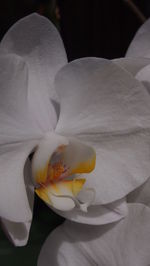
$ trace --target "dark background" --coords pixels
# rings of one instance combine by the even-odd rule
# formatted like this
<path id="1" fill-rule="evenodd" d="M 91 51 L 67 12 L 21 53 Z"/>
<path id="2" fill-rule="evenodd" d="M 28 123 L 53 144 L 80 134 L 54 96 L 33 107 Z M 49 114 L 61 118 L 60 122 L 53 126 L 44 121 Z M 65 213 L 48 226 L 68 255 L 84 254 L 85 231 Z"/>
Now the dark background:
<path id="1" fill-rule="evenodd" d="M 0 9 L 0 39 L 11 25 L 20 18 L 36 11 L 51 18 L 56 25 L 61 29 L 61 34 L 65 44 L 69 60 L 86 56 L 94 56 L 108 58 L 123 57 L 129 44 L 133 37 L 136 31 L 143 22 L 131 8 L 127 3 L 130 1 L 120 0 L 47 0 L 1 0 Z M 150 0 L 134 0 L 133 3 L 136 5 L 147 19 L 150 15 Z M 59 15 L 58 12 L 58 7 L 59 9 Z"/>
<path id="2" fill-rule="evenodd" d="M 63 39 L 67 53 L 69 61 L 78 58 L 88 56 L 94 56 L 108 58 L 123 57 L 135 33 L 144 20 L 150 16 L 150 0 L 138 0 L 132 1 L 140 10 L 143 14 L 143 17 L 139 16 L 128 3 L 130 1 L 118 0 L 43 0 L 0 0 L 0 39 L 1 39 L 10 26 L 19 19 L 33 12 L 37 12 L 51 19 L 59 29 Z M 0 232 L 0 266 L 29 266 L 35 266 L 36 264 L 40 248 L 48 234 L 64 220 L 55 214 L 41 201 L 36 196 L 34 211 L 34 216 L 29 241 L 27 247 L 17 248 L 13 247 L 11 243 L 6 238 L 1 229 Z"/>
<path id="3" fill-rule="evenodd" d="M 68 54 L 69 59 L 72 59 L 85 56 L 95 56 L 107 58 L 123 57 L 136 31 L 142 23 L 141 21 L 129 6 L 122 0 L 72 0 L 60 0 L 61 20 L 61 24 L 62 34 Z M 133 2 L 139 5 L 138 6 L 143 13 L 145 17 L 149 17 L 150 13 L 150 1 L 142 0 Z"/>

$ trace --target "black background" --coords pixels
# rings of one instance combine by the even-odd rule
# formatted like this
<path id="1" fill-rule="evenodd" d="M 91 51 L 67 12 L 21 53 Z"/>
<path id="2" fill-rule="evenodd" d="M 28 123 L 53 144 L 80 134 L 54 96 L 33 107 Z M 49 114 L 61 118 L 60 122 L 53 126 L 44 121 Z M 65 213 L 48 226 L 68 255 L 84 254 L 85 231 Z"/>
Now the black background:
<path id="1" fill-rule="evenodd" d="M 0 39 L 11 25 L 20 18 L 35 11 L 45 15 L 47 15 L 47 8 L 53 8 L 52 12 L 56 3 L 59 7 L 61 17 L 59 22 L 61 31 L 61 34 L 65 44 L 69 60 L 81 57 L 90 56 L 94 56 L 108 58 L 123 57 L 136 31 L 142 23 L 136 15 L 123 0 L 61 0 L 57 1 L 53 0 L 7 0 L 1 1 L 0 12 Z M 136 0 L 132 1 L 138 6 L 147 19 L 150 15 L 150 0 Z"/>

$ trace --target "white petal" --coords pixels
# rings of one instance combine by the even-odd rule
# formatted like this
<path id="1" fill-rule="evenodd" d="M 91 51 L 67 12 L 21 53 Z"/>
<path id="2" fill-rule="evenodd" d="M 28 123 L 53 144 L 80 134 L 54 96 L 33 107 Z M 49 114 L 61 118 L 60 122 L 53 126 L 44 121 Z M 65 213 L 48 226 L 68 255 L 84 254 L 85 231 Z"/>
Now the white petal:
<path id="1" fill-rule="evenodd" d="M 33 211 L 34 201 L 34 186 L 32 180 L 32 173 L 31 162 L 29 158 L 26 161 L 24 168 L 24 178 L 26 189 L 28 199 L 31 211 Z"/>
<path id="2" fill-rule="evenodd" d="M 29 237 L 29 235 L 31 224 L 31 220 L 27 222 L 23 223 L 17 223 L 9 221 L 3 218 L 0 219 L 2 220 L 0 220 L 5 233 L 6 233 L 6 235 L 15 246 L 22 246 L 26 245 Z M 26 187 L 27 194 L 30 207 L 31 211 L 33 211 L 34 195 L 34 187 L 31 181 L 32 181 L 31 176 L 31 164 L 29 160 L 29 158 L 26 162 L 24 169 L 24 176 Z"/>
<path id="3" fill-rule="evenodd" d="M 128 56 L 133 57 L 131 56 L 138 57 L 146 57 L 150 58 L 150 19 L 148 19 L 140 28 L 137 32 L 128 49 L 126 56 Z"/>
<path id="4" fill-rule="evenodd" d="M 150 177 L 145 183 L 127 195 L 127 201 L 132 203 L 136 202 L 137 203 L 142 203 L 150 207 Z"/>
<path id="5" fill-rule="evenodd" d="M 32 218 L 32 204 L 33 206 L 32 199 L 32 192 L 28 191 L 32 188 L 27 178 L 24 174 L 24 169 L 27 158 L 37 144 L 34 140 L 33 142 L 23 143 L 24 144 L 19 143 L 8 145 L 1 146 L 0 151 L 0 215 L 1 217 L 14 222 L 29 222 Z"/>
<path id="6" fill-rule="evenodd" d="M 2 54 L 14 53 L 24 58 L 28 65 L 29 69 L 29 90 L 28 94 L 30 103 L 34 117 L 37 122 L 42 130 L 48 130 L 55 126 L 56 122 L 56 114 L 52 105 L 50 105 L 49 98 L 49 92 L 51 97 L 55 96 L 53 88 L 53 81 L 57 72 L 67 61 L 65 51 L 63 46 L 62 41 L 58 32 L 51 22 L 47 19 L 41 16 L 36 14 L 32 14 L 22 19 L 15 24 L 7 33 L 1 43 L 0 49 Z"/>
<path id="7" fill-rule="evenodd" d="M 54 211 L 58 214 L 66 218 L 66 219 L 80 223 L 86 224 L 97 225 L 101 225 L 110 223 L 121 220 L 123 218 L 127 215 L 128 211 L 127 206 L 125 199 L 121 199 L 113 203 L 104 205 L 89 206 L 87 212 L 83 212 L 76 208 L 68 212 L 66 212 L 55 210 Z"/>
<path id="8" fill-rule="evenodd" d="M 144 67 L 139 71 L 138 72 L 135 77 L 135 78 L 141 82 L 146 88 L 149 94 L 150 94 L 150 65 L 148 65 Z"/>
<path id="9" fill-rule="evenodd" d="M 28 70 L 26 65 L 24 61 L 18 56 L 11 54 L 0 57 L 0 126 L 0 144 L 8 143 L 41 137 L 42 132 L 35 123 L 33 119 L 32 115 L 29 109 L 28 100 Z"/>
<path id="10" fill-rule="evenodd" d="M 150 59 L 148 58 L 140 58 L 142 57 L 136 58 L 128 58 L 128 57 L 126 58 L 116 59 L 112 61 L 129 72 L 138 80 L 145 86 L 149 93 L 150 93 L 150 77 L 149 79 L 150 71 Z"/>
<path id="11" fill-rule="evenodd" d="M 0 216 L 8 220 L 19 222 L 29 221 L 33 215 L 29 203 L 27 193 L 25 186 L 26 181 L 24 179 L 24 166 L 27 158 L 30 153 L 37 144 L 37 141 L 29 141 L 27 144 L 25 140 L 30 140 L 34 137 L 40 137 L 41 133 L 37 128 L 28 109 L 28 103 L 27 99 L 28 93 L 27 89 L 28 81 L 28 75 L 27 68 L 23 60 L 18 56 L 9 54 L 5 56 L 0 56 L 0 66 L 1 70 L 0 81 L 0 91 L 1 95 L 0 100 L 0 125 L 1 123 L 0 132 L 0 202 Z M 24 144 L 20 143 L 24 140 Z"/>
<path id="12" fill-rule="evenodd" d="M 101 133 L 127 133 L 134 130 L 146 128 L 149 126 L 148 122 L 150 122 L 150 114 L 149 110 L 150 106 L 149 96 L 146 90 L 144 90 L 143 86 L 128 73 L 109 60 L 94 58 L 84 58 L 82 59 L 76 60 L 68 64 L 59 71 L 56 77 L 55 87 L 61 101 L 61 111 L 58 123 L 56 128 L 56 132 L 70 135 L 90 133 L 90 134 Z"/>
<path id="13" fill-rule="evenodd" d="M 113 60 L 111 60 L 119 66 L 126 70 L 134 76 L 138 73 L 141 69 L 150 64 L 150 58 L 139 57 L 135 58 L 137 57 L 128 57 L 124 58 L 118 58 Z"/>
<path id="14" fill-rule="evenodd" d="M 104 226 L 91 226 L 74 223 L 67 221 L 56 229 L 47 239 L 41 251 L 38 262 L 38 266 L 71 266 L 75 266 L 79 265 L 86 266 L 96 265 L 107 266 L 117 266 L 115 265 L 124 266 L 148 266 L 150 261 L 150 222 L 149 224 L 150 216 L 150 209 L 140 204 L 131 204 L 129 207 L 129 215 L 118 223 Z M 53 249 L 53 253 L 49 251 Z"/>
<path id="15" fill-rule="evenodd" d="M 92 146 L 96 151 L 96 166 L 94 170 L 90 174 L 86 174 L 86 180 L 84 188 L 93 188 L 96 192 L 94 204 L 104 204 L 115 201 L 125 196 L 130 192 L 142 184 L 148 179 L 150 171 L 150 150 L 149 152 L 150 139 L 149 132 L 147 133 L 144 132 L 138 133 L 139 132 L 130 134 L 111 136 L 101 136 L 97 134 L 96 136 L 88 136 L 82 137 L 83 141 L 86 139 L 87 143 Z M 82 192 L 81 196 L 84 195 Z"/>
<path id="16" fill-rule="evenodd" d="M 24 223 L 17 223 L 9 221 L 3 218 L 0 221 L 1 221 L 2 227 L 8 238 L 15 246 L 23 246 L 27 244 L 29 236 L 31 224 L 32 220 L 29 221 Z M 27 159 L 24 169 L 24 177 L 26 188 L 27 195 L 31 211 L 33 211 L 34 195 L 34 187 L 32 183 L 31 174 L 31 164 L 29 159 Z"/>
<path id="17" fill-rule="evenodd" d="M 104 204 L 112 202 L 122 198 L 134 189 L 146 181 L 150 174 L 150 166 L 149 162 L 150 158 L 149 146 L 150 140 L 149 132 L 150 126 L 150 97 L 146 89 L 126 71 L 109 61 L 101 59 L 88 58 L 74 61 L 61 69 L 56 78 L 56 88 L 60 96 L 61 102 L 61 111 L 59 120 L 56 129 L 57 133 L 71 136 L 75 136 L 82 142 L 92 147 L 96 150 L 96 166 L 95 170 L 86 176 L 87 181 L 85 187 L 90 188 L 94 188 L 96 192 L 96 196 L 94 204 Z"/>
<path id="18" fill-rule="evenodd" d="M 2 227 L 2 228 L 6 234 L 6 235 L 11 242 L 16 246 L 23 246 L 27 244 L 28 239 L 31 225 L 31 221 L 24 223 L 19 223 L 11 222 L 5 219 L 1 219 Z"/>

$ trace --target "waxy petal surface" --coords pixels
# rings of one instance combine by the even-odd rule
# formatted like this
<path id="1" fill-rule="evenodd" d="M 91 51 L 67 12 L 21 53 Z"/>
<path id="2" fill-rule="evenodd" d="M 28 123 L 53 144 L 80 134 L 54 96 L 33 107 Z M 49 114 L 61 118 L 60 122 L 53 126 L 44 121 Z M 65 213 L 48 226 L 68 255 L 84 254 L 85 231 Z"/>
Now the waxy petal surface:
<path id="1" fill-rule="evenodd" d="M 142 85 L 129 74 L 121 68 L 112 62 L 108 60 L 97 58 L 82 58 L 74 61 L 68 64 L 59 71 L 56 77 L 55 86 L 61 101 L 61 112 L 56 129 L 57 134 L 63 133 L 68 135 L 83 134 L 110 133 L 108 134 L 127 133 L 139 129 L 149 127 L 150 115 L 148 110 L 150 105 L 147 91 L 143 89 Z"/>
<path id="2" fill-rule="evenodd" d="M 28 241 L 29 235 L 32 219 L 30 221 L 23 223 L 9 221 L 3 218 L 0 219 L 0 220 L 2 227 L 8 238 L 15 246 L 22 246 L 26 245 Z M 27 160 L 24 167 L 24 178 L 26 189 L 26 191 L 28 199 L 31 212 L 33 211 L 34 197 L 34 188 L 31 177 L 31 164 L 29 159 L 27 159 Z"/>
<path id="3" fill-rule="evenodd" d="M 97 225 L 101 225 L 110 223 L 121 220 L 123 218 L 127 215 L 128 211 L 126 201 L 123 197 L 123 199 L 117 201 L 109 204 L 103 205 L 88 206 L 88 211 L 83 213 L 83 212 L 76 208 L 69 212 L 67 212 L 59 211 L 55 210 L 58 214 L 66 218 L 66 219 L 80 223 L 86 224 Z"/>
<path id="4" fill-rule="evenodd" d="M 30 142 L 18 143 L 1 146 L 0 151 L 0 167 L 1 171 L 0 176 L 0 216 L 5 219 L 10 221 L 17 222 L 29 222 L 32 217 L 32 201 L 33 201 L 29 186 L 30 184 L 26 177 L 24 168 L 27 160 L 28 155 L 32 152 L 34 148 L 37 144 L 35 140 Z"/>
<path id="5" fill-rule="evenodd" d="M 0 126 L 0 145 L 2 145 L 15 142 L 20 141 L 20 142 L 33 139 L 40 138 L 42 133 L 33 119 L 29 106 L 28 101 L 28 69 L 26 64 L 22 58 L 13 54 L 8 54 L 10 55 L 0 56 Z"/>
<path id="6" fill-rule="evenodd" d="M 6 234 L 6 235 L 8 238 L 14 245 L 19 247 L 24 246 L 27 244 L 29 236 L 30 229 L 31 225 L 31 221 L 24 223 L 19 223 L 11 222 L 5 219 L 1 219 L 1 224 L 2 228 Z"/>
<path id="7" fill-rule="evenodd" d="M 94 58 L 87 58 L 74 61 L 61 69 L 57 75 L 55 85 L 61 100 L 61 111 L 58 123 L 56 129 L 56 133 L 75 137 L 80 141 L 94 148 L 96 152 L 97 163 L 95 170 L 86 176 L 87 181 L 84 188 L 94 188 L 96 195 L 95 200 L 93 204 L 97 205 L 110 203 L 122 198 L 146 181 L 149 176 L 150 170 L 150 153 L 149 149 L 150 139 L 149 133 L 150 129 L 150 97 L 147 91 L 142 84 L 132 77 L 130 73 L 119 67 L 114 63 L 107 60 Z M 82 200 L 83 192 L 80 196 Z"/>
<path id="8" fill-rule="evenodd" d="M 139 58 L 134 57 L 130 58 L 127 57 L 127 58 L 116 59 L 112 61 L 115 63 L 126 70 L 130 73 L 139 81 L 140 81 L 143 86 L 147 89 L 148 93 L 150 93 L 150 77 L 149 79 L 150 71 L 150 58 L 139 57 Z"/>
<path id="9" fill-rule="evenodd" d="M 150 65 L 148 65 L 144 67 L 136 74 L 135 78 L 141 82 L 147 90 L 150 95 Z"/>
<path id="10" fill-rule="evenodd" d="M 150 178 L 148 178 L 148 180 L 142 185 L 127 195 L 127 201 L 130 203 L 140 203 L 145 204 L 145 205 L 150 207 Z"/>
<path id="11" fill-rule="evenodd" d="M 1 53 L 6 54 L 13 53 L 18 55 L 22 57 L 28 65 L 29 70 L 28 93 L 28 98 L 33 117 L 39 127 L 43 131 L 47 131 L 52 129 L 55 127 L 57 119 L 55 110 L 52 104 L 50 104 L 49 97 L 55 98 L 55 92 L 53 89 L 53 82 L 56 74 L 59 69 L 67 62 L 66 55 L 61 38 L 57 30 L 51 22 L 47 19 L 42 16 L 36 14 L 32 14 L 20 20 L 15 24 L 9 30 L 4 37 L 1 43 L 0 48 Z"/>
<path id="12" fill-rule="evenodd" d="M 47 239 L 41 251 L 38 262 L 38 266 L 47 266 L 52 265 L 63 266 L 78 265 L 93 266 L 97 265 L 106 266 L 117 266 L 115 265 L 124 266 L 145 266 L 149 265 L 150 259 L 150 248 L 149 244 L 150 240 L 150 209 L 141 204 L 129 204 L 129 214 L 119 222 L 114 224 L 101 226 L 94 226 L 84 225 L 67 221 L 53 232 Z M 48 252 L 54 248 L 55 245 L 55 252 Z"/>
<path id="13" fill-rule="evenodd" d="M 120 67 L 126 70 L 130 73 L 135 77 L 136 75 L 140 70 L 148 65 L 150 65 L 150 58 L 140 57 L 128 57 L 124 58 L 120 58 L 114 59 L 112 61 Z"/>

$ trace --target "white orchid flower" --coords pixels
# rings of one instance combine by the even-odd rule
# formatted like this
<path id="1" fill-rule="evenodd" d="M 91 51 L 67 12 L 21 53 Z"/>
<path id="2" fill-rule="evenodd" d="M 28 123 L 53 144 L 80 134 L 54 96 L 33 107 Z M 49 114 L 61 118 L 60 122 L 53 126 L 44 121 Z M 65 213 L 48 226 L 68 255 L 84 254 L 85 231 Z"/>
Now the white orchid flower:
<path id="1" fill-rule="evenodd" d="M 98 225 L 115 222 L 126 216 L 128 210 L 125 198 L 127 194 L 146 182 L 150 174 L 150 155 L 149 151 L 150 135 L 150 103 L 149 94 L 144 86 L 122 67 L 118 66 L 117 62 L 95 58 L 79 59 L 67 64 L 66 56 L 62 42 L 56 29 L 46 18 L 33 14 L 19 21 L 6 34 L 0 46 L 0 88 L 1 92 L 0 103 L 0 183 L 0 214 L 3 225 L 9 236 L 16 245 L 23 245 L 27 242 L 32 216 L 34 186 L 37 194 L 55 211 L 68 219 L 82 223 Z M 27 157 L 33 153 L 32 167 Z"/>

